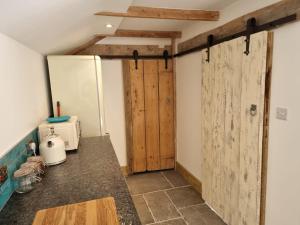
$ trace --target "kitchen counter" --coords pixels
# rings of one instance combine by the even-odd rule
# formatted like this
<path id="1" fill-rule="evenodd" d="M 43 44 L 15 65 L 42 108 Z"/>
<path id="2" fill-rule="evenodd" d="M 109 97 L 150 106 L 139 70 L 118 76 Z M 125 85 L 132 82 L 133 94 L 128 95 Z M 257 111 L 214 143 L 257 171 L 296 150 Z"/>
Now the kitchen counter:
<path id="1" fill-rule="evenodd" d="M 67 153 L 67 161 L 63 164 L 47 168 L 46 174 L 41 183 L 36 184 L 36 188 L 28 194 L 20 194 L 14 193 L 8 203 L 0 213 L 0 224 L 11 225 L 9 224 L 26 225 L 31 225 L 33 221 L 36 211 L 52 207 L 80 202 L 112 196 L 115 199 L 118 213 L 120 217 L 126 224 L 139 225 L 141 224 L 126 184 L 125 179 L 121 172 L 120 167 L 108 135 L 104 137 L 82 138 L 78 150 L 72 153 Z"/>

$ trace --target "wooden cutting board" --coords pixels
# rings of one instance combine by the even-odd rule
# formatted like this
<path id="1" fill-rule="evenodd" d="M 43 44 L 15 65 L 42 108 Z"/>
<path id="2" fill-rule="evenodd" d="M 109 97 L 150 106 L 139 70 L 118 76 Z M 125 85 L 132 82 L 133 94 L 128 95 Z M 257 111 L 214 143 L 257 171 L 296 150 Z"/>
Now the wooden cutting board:
<path id="1" fill-rule="evenodd" d="M 98 199 L 79 203 L 66 205 L 58 207 L 40 210 L 36 213 L 33 225 L 119 225 L 116 209 L 114 198 L 108 197 L 109 198 Z"/>

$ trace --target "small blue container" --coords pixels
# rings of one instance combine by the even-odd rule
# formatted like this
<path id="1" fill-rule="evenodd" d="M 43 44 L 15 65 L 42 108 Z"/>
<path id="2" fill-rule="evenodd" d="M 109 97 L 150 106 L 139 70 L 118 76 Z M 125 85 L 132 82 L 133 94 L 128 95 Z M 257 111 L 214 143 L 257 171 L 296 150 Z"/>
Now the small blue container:
<path id="1" fill-rule="evenodd" d="M 70 118 L 70 116 L 61 116 L 59 117 L 50 117 L 46 120 L 50 123 L 56 123 L 65 122 L 69 120 Z"/>

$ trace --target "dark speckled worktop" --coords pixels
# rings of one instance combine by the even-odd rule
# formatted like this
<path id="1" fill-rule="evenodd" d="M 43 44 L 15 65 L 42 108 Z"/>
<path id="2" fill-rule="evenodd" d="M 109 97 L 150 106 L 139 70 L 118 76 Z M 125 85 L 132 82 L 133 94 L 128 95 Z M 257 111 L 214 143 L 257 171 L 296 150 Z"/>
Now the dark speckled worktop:
<path id="1" fill-rule="evenodd" d="M 76 152 L 67 154 L 67 161 L 63 164 L 47 168 L 47 173 L 42 182 L 37 184 L 35 189 L 29 193 L 25 194 L 20 194 L 14 193 L 8 203 L 0 213 L 0 224 L 7 225 L 13 224 L 22 225 L 31 225 L 37 210 L 68 204 L 80 202 L 110 196 L 114 197 L 116 202 L 118 213 L 128 225 L 132 221 L 132 225 L 140 225 L 139 219 L 124 178 L 122 175 L 119 164 L 109 138 L 109 136 L 104 137 L 82 138 L 80 142 L 79 148 Z"/>

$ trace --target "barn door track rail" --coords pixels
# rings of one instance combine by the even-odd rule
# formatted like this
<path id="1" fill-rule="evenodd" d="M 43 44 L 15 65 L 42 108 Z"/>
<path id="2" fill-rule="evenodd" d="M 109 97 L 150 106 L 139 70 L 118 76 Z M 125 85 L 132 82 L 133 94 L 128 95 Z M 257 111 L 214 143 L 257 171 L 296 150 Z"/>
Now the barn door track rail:
<path id="1" fill-rule="evenodd" d="M 174 57 L 179 57 L 199 51 L 203 50 L 204 49 L 208 49 L 208 58 L 207 58 L 209 61 L 209 48 L 215 45 L 238 38 L 244 36 L 246 37 L 246 41 L 245 39 L 246 45 L 245 52 L 243 52 L 247 55 L 250 54 L 250 41 L 251 35 L 262 31 L 265 31 L 273 29 L 277 27 L 294 21 L 297 20 L 297 14 L 293 14 L 288 16 L 284 17 L 278 19 L 261 25 L 257 25 L 257 21 L 254 17 L 247 20 L 247 23 L 246 30 L 237 33 L 218 39 L 214 35 L 214 38 L 212 43 L 208 43 L 195 47 L 185 51 L 175 54 Z"/>
<path id="2" fill-rule="evenodd" d="M 207 43 L 190 49 L 173 55 L 171 54 L 165 49 L 162 55 L 139 55 L 139 52 L 136 50 L 133 51 L 132 55 L 98 55 L 104 59 L 131 59 L 135 60 L 135 68 L 138 69 L 138 60 L 165 59 L 165 68 L 168 69 L 168 59 L 173 59 L 171 58 L 179 57 L 199 51 L 204 50 L 202 49 L 207 49 L 207 57 L 206 61 L 209 62 L 210 60 L 210 49 L 212 46 L 244 36 L 246 37 L 245 42 L 245 49 L 244 54 L 249 55 L 250 53 L 250 47 L 251 35 L 262 31 L 269 30 L 273 29 L 277 27 L 297 20 L 297 14 L 294 14 L 284 17 L 278 19 L 261 25 L 257 25 L 257 21 L 254 17 L 247 20 L 246 30 L 224 37 L 219 39 L 215 36 L 211 34 L 207 38 Z"/>
<path id="3" fill-rule="evenodd" d="M 164 59 L 165 61 L 165 69 L 168 69 L 168 60 L 173 58 L 174 56 L 169 54 L 168 50 L 164 50 L 162 55 L 139 55 L 139 54 L 138 50 L 134 50 L 132 54 L 133 55 L 99 55 L 100 58 L 105 59 L 133 59 L 135 62 L 135 69 L 138 69 L 138 60 L 147 60 L 160 59 Z"/>

